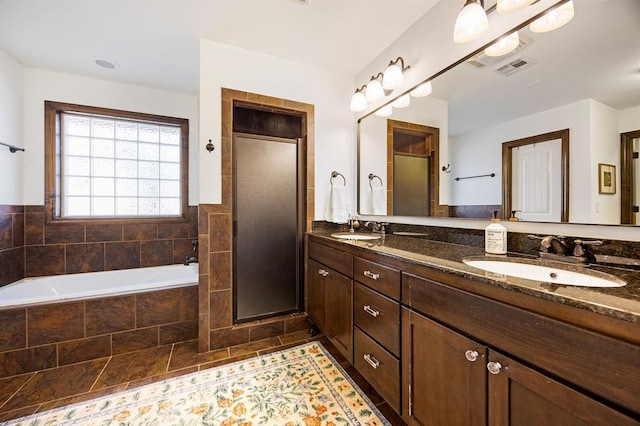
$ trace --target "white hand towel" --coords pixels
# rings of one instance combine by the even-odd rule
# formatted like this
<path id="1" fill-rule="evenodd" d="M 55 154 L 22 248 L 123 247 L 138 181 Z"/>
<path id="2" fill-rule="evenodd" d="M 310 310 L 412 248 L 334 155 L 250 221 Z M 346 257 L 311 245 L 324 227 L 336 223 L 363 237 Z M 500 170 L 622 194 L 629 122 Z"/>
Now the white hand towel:
<path id="1" fill-rule="evenodd" d="M 380 186 L 375 187 L 371 188 L 371 193 L 372 215 L 386 215 L 386 191 L 384 187 Z"/>
<path id="2" fill-rule="evenodd" d="M 327 220 L 336 223 L 348 223 L 347 203 L 346 186 L 340 186 L 332 185 L 330 189 L 330 215 L 331 217 Z"/>

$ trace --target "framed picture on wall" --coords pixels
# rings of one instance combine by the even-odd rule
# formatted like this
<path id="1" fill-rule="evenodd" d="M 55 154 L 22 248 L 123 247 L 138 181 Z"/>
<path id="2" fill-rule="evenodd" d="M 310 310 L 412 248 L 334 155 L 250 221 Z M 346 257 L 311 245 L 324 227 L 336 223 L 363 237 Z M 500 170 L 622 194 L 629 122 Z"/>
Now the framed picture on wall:
<path id="1" fill-rule="evenodd" d="M 598 163 L 598 171 L 599 193 L 602 194 L 616 194 L 616 166 L 614 165 Z"/>

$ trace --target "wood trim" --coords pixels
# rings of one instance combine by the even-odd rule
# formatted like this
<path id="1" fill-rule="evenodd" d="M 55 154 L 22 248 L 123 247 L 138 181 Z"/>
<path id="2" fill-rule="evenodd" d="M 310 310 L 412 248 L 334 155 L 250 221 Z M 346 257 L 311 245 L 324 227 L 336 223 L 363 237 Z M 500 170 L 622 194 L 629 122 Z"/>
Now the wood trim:
<path id="1" fill-rule="evenodd" d="M 640 138 L 640 130 L 637 130 L 621 134 L 621 154 L 620 179 L 621 201 L 621 224 L 635 224 L 635 219 L 633 209 L 633 196 L 635 188 L 633 176 L 633 139 Z"/>
<path id="2" fill-rule="evenodd" d="M 98 107 L 80 105 L 50 101 L 45 101 L 45 222 L 49 224 L 77 223 L 92 224 L 112 224 L 133 223 L 141 221 L 145 223 L 171 223 L 188 221 L 189 155 L 189 120 L 187 119 Z M 55 190 L 56 150 L 56 122 L 58 115 L 63 112 L 74 112 L 95 115 L 103 115 L 125 119 L 140 120 L 162 124 L 174 124 L 180 126 L 181 136 L 181 215 L 173 217 L 141 216 L 109 218 L 97 217 L 67 218 L 56 217 L 56 200 L 58 195 Z"/>
<path id="3" fill-rule="evenodd" d="M 512 150 L 518 147 L 559 139 L 561 139 L 561 222 L 569 222 L 569 152 L 570 132 L 569 128 L 557 131 L 551 132 L 523 138 L 502 143 L 502 184 L 503 218 L 508 218 L 512 209 Z"/>

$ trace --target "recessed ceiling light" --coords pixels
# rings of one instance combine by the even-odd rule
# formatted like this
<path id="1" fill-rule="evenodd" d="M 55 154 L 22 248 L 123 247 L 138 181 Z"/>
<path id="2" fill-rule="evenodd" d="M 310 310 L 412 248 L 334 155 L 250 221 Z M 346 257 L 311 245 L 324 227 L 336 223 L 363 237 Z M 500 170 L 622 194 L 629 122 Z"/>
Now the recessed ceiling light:
<path id="1" fill-rule="evenodd" d="M 106 69 L 114 69 L 118 67 L 118 64 L 112 61 L 102 59 L 98 59 L 94 61 L 97 65 Z"/>

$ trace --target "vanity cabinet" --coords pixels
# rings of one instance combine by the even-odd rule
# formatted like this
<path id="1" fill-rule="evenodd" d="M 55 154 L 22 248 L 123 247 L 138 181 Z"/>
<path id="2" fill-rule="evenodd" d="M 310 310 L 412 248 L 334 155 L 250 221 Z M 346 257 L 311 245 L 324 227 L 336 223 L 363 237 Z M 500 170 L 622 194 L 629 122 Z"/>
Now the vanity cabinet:
<path id="1" fill-rule="evenodd" d="M 308 241 L 308 257 L 306 274 L 307 278 L 307 301 L 309 318 L 336 347 L 349 362 L 353 364 L 353 282 L 351 278 L 353 267 L 353 259 L 351 255 L 331 247 L 312 241 Z"/>

